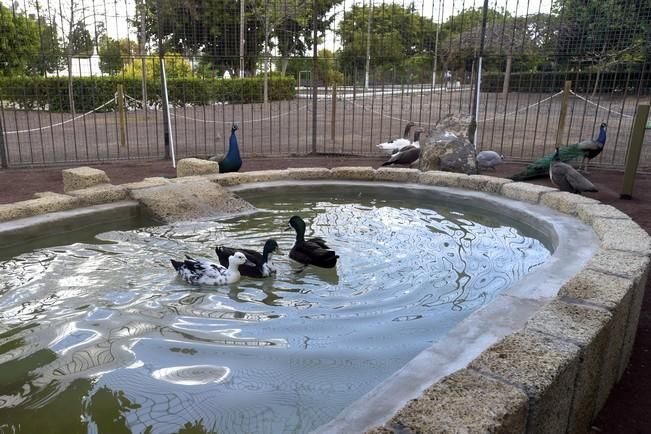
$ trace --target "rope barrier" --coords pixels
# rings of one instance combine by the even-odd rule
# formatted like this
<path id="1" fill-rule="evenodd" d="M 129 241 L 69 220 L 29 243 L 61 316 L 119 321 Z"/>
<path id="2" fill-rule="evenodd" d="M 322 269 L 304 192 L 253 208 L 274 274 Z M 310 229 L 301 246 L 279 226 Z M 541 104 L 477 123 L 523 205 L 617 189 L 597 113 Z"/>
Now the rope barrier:
<path id="1" fill-rule="evenodd" d="M 633 118 L 634 116 L 615 111 L 608 108 L 600 105 L 590 100 L 575 93 L 574 91 L 570 90 L 570 93 L 576 97 L 590 104 L 608 112 L 613 113 L 622 117 Z"/>
<path id="2" fill-rule="evenodd" d="M 276 119 L 282 117 L 286 116 L 294 112 L 299 111 L 309 106 L 309 103 L 302 106 L 292 110 L 275 115 L 263 118 L 248 120 L 241 121 L 240 124 L 253 123 Z M 230 125 L 232 122 L 214 120 L 207 120 L 195 118 L 188 116 L 177 114 L 171 111 L 170 110 L 170 115 L 175 117 L 206 123 L 216 123 L 226 125 Z M 125 97 L 140 104 L 143 104 L 143 102 L 137 99 L 125 94 Z"/>
<path id="3" fill-rule="evenodd" d="M 30 132 L 34 132 L 43 130 L 48 128 L 52 128 L 63 125 L 69 123 L 93 113 L 102 108 L 115 101 L 115 97 L 101 105 L 83 114 L 73 118 L 55 124 L 49 125 L 42 127 L 24 130 L 8 131 L 5 132 L 6 135 L 13 134 L 20 134 Z"/>
<path id="4" fill-rule="evenodd" d="M 534 107 L 550 100 L 557 96 L 561 95 L 564 91 L 560 91 L 553 95 L 535 103 L 531 104 L 528 106 L 508 113 L 500 114 L 492 118 L 478 121 L 478 123 L 487 122 L 492 121 L 500 117 L 505 117 L 510 116 L 516 114 L 520 112 L 526 111 L 533 107 Z"/>

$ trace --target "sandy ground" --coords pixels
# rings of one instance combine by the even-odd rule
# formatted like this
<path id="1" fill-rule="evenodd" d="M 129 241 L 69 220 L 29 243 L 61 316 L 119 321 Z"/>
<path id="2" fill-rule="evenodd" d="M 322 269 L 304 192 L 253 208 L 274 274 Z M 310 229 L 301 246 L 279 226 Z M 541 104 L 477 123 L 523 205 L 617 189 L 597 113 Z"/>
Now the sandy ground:
<path id="1" fill-rule="evenodd" d="M 616 385 L 605 406 L 594 422 L 593 433 L 651 433 L 651 417 L 648 412 L 651 401 L 651 279 L 647 285 L 641 312 L 637 336 L 630 363 L 620 383 Z M 651 175 L 641 175 L 637 178 L 632 200 L 620 199 L 623 177 L 620 171 L 593 170 L 590 178 L 600 191 L 590 196 L 614 206 L 626 213 L 651 233 Z M 0 203 L 8 203 L 32 198 L 35 192 L 48 191 L 63 192 L 63 185 L 61 171 L 63 167 L 42 169 L 20 169 L 0 170 Z M 379 166 L 385 158 L 323 157 L 300 158 L 246 158 L 242 170 L 247 171 L 296 167 Z M 136 181 L 151 176 L 175 177 L 175 171 L 168 160 L 153 160 L 155 161 L 117 162 L 93 166 L 105 170 L 114 184 Z M 517 164 L 506 164 L 488 175 L 508 176 L 518 172 L 524 166 Z M 545 178 L 533 182 L 544 185 L 551 185 Z"/>

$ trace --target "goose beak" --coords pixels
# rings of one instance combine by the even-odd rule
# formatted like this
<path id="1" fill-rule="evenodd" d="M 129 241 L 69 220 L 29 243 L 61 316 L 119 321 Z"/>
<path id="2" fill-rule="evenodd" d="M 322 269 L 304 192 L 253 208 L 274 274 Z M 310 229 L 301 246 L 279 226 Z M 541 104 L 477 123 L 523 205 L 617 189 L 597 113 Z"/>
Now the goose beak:
<path id="1" fill-rule="evenodd" d="M 294 228 L 290 227 L 292 226 L 288 224 L 286 228 L 285 227 L 284 231 L 288 231 Z"/>
<path id="2" fill-rule="evenodd" d="M 250 267 L 256 267 L 256 264 L 255 264 L 249 260 L 248 260 L 243 264 Z"/>

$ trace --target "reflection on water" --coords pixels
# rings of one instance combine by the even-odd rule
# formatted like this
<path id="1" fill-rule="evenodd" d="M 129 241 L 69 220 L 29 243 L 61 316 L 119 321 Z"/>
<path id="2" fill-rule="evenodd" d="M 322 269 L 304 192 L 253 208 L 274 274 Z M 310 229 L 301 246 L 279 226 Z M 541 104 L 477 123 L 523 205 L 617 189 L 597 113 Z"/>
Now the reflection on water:
<path id="1" fill-rule="evenodd" d="M 0 432 L 167 432 L 306 432 L 330 420 L 349 403 L 360 397 L 502 290 L 544 261 L 551 254 L 540 242 L 495 219 L 413 197 L 398 197 L 385 192 L 341 189 L 319 194 L 270 195 L 252 192 L 248 198 L 263 211 L 250 216 L 222 221 L 187 222 L 126 232 L 111 232 L 100 235 L 108 244 L 78 244 L 34 251 L 0 263 Z M 292 248 L 294 233 L 284 231 L 290 215 L 301 214 L 308 224 L 307 236 L 322 235 L 341 257 L 336 269 L 302 268 L 284 256 L 275 259 L 279 274 L 273 279 L 243 278 L 238 284 L 218 287 L 190 287 L 177 279 L 168 259 L 185 254 L 217 260 L 213 250 L 218 243 L 260 249 L 267 238 L 274 237 L 286 254 Z"/>

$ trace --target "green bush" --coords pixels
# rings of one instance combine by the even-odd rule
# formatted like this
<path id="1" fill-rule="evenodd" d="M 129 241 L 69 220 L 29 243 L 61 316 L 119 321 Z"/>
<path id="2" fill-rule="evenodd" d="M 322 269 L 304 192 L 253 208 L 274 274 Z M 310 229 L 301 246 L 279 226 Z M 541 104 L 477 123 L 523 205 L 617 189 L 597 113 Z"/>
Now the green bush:
<path id="1" fill-rule="evenodd" d="M 168 80 L 168 95 L 170 104 L 179 105 L 191 104 L 196 105 L 203 105 L 215 102 L 244 103 L 263 102 L 263 78 L 249 78 L 225 80 L 220 79 L 182 78 Z M 48 109 L 54 112 L 70 112 L 67 77 L 49 77 L 45 78 L 23 77 L 11 77 L 9 78 L 0 78 L 0 98 L 4 104 L 9 103 L 24 109 Z M 81 77 L 73 79 L 73 89 L 75 109 L 77 113 L 90 111 L 114 97 L 118 84 L 122 84 L 127 95 L 139 99 L 141 95 L 141 79 L 115 76 L 113 77 Z M 295 80 L 291 77 L 271 77 L 269 81 L 269 99 L 273 101 L 294 99 L 295 94 Z M 149 81 L 147 85 L 149 103 L 161 101 L 160 81 Z M 103 109 L 109 111 L 115 109 L 112 104 Z"/>

